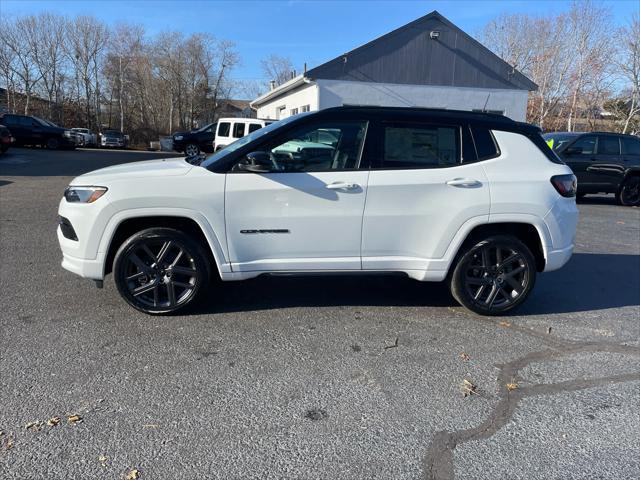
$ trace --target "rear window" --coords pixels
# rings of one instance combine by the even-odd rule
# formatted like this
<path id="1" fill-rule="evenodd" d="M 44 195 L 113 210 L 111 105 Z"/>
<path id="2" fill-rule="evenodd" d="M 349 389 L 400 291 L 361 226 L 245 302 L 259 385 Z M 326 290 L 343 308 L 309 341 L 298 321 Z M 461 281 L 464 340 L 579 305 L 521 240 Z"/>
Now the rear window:
<path id="1" fill-rule="evenodd" d="M 459 163 L 460 155 L 459 129 L 455 127 L 428 125 L 394 125 L 384 127 L 383 168 L 407 169 L 414 168 L 434 168 L 451 166 Z"/>
<path id="2" fill-rule="evenodd" d="M 640 139 L 636 139 L 628 137 L 621 137 L 622 148 L 623 154 L 632 155 L 640 155 Z"/>
<path id="3" fill-rule="evenodd" d="M 597 150 L 598 154 L 611 155 L 620 155 L 620 143 L 618 137 L 610 136 L 598 136 L 598 145 Z"/>
<path id="4" fill-rule="evenodd" d="M 478 127 L 471 127 L 472 134 L 475 145 L 478 160 L 493 158 L 499 155 L 499 151 L 494 138 L 490 130 L 486 128 Z"/>
<path id="5" fill-rule="evenodd" d="M 229 136 L 230 130 L 230 123 L 228 122 L 223 122 L 219 124 L 217 134 L 218 136 L 227 137 Z"/>
<path id="6" fill-rule="evenodd" d="M 236 138 L 240 138 L 244 136 L 245 128 L 245 124 L 243 123 L 236 123 L 234 124 L 233 133 L 233 137 Z"/>

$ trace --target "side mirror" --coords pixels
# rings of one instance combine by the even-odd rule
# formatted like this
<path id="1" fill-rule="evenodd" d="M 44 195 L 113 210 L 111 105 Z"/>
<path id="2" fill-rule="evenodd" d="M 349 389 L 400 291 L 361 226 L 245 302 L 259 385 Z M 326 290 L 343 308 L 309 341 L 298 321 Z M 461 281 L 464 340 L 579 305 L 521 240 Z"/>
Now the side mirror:
<path id="1" fill-rule="evenodd" d="M 268 152 L 260 151 L 256 151 L 247 154 L 244 162 L 239 164 L 240 169 L 250 172 L 257 173 L 267 173 L 272 171 L 272 163 L 270 154 Z"/>
<path id="2" fill-rule="evenodd" d="M 570 147 L 568 147 L 565 152 L 566 155 L 577 155 L 582 154 L 583 150 L 582 147 L 572 146 Z"/>

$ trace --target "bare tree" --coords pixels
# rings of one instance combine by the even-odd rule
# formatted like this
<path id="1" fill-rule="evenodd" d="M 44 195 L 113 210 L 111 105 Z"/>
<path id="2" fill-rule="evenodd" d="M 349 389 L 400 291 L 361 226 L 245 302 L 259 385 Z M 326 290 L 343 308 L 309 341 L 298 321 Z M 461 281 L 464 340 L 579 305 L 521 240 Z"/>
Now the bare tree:
<path id="1" fill-rule="evenodd" d="M 271 54 L 266 58 L 261 61 L 262 70 L 268 82 L 272 81 L 279 85 L 284 83 L 292 78 L 292 73 L 294 70 L 293 65 L 290 58 L 280 56 L 275 54 Z"/>
<path id="2" fill-rule="evenodd" d="M 637 13 L 632 16 L 627 25 L 620 28 L 616 36 L 617 42 L 620 47 L 616 63 L 619 72 L 629 92 L 628 107 L 625 112 L 623 122 L 622 133 L 627 133 L 632 125 L 633 120 L 640 116 L 640 17 Z M 627 102 L 623 101 L 625 108 Z"/>

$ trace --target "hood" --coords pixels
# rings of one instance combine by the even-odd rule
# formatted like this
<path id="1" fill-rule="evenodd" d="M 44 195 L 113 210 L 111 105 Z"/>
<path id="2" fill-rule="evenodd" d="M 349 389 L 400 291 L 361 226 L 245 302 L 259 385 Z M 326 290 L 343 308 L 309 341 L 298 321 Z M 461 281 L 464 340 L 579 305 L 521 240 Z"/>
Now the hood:
<path id="1" fill-rule="evenodd" d="M 194 167 L 182 158 L 172 158 L 128 163 L 104 168 L 90 172 L 75 178 L 70 185 L 101 185 L 108 186 L 109 183 L 120 180 L 136 178 L 145 178 L 163 176 L 178 176 L 185 175 Z"/>

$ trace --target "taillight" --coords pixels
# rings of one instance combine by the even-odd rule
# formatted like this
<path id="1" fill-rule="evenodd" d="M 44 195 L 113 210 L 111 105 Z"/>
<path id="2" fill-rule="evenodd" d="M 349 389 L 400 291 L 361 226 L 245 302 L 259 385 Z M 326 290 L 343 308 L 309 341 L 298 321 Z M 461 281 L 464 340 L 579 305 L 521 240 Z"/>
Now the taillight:
<path id="1" fill-rule="evenodd" d="M 551 177 L 550 181 L 559 194 L 565 197 L 575 197 L 577 190 L 577 180 L 574 174 L 566 174 L 564 175 L 558 175 Z"/>

